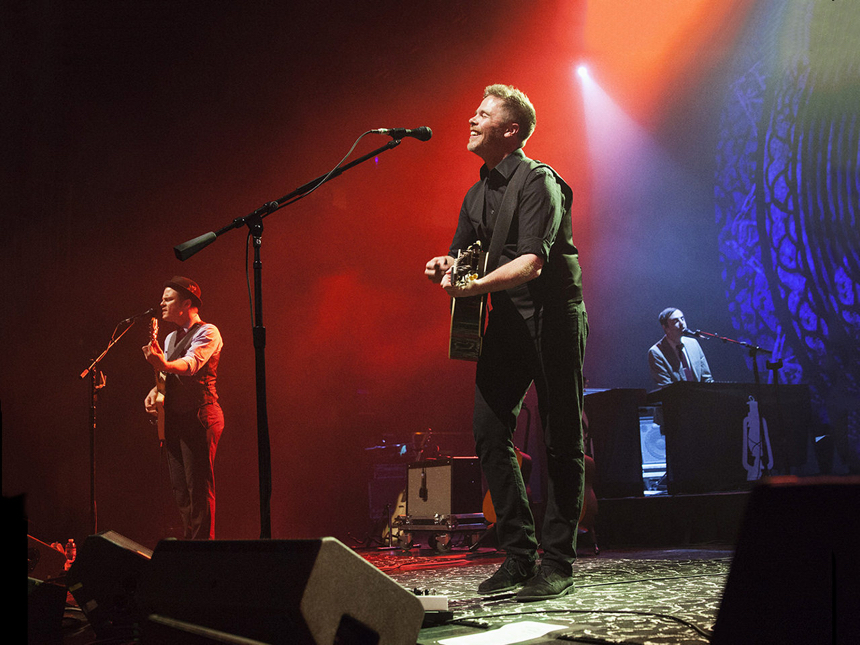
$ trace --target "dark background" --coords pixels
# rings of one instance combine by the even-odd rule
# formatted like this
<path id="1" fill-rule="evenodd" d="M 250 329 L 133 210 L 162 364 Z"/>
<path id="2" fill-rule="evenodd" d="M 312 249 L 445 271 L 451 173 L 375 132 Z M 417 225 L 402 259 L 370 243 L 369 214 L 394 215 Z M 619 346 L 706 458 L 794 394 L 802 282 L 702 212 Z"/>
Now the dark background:
<path id="1" fill-rule="evenodd" d="M 227 425 L 217 454 L 218 538 L 237 539 L 260 535 L 252 320 L 246 280 L 246 230 L 233 230 L 184 263 L 174 259 L 173 246 L 224 225 L 335 167 L 359 135 L 372 128 L 430 126 L 435 134 L 426 144 L 413 139 L 325 185 L 310 196 L 266 219 L 262 250 L 273 483 L 273 538 L 367 534 L 369 452 L 387 433 L 402 438 L 428 430 L 470 436 L 473 364 L 447 360 L 448 297 L 423 277 L 424 262 L 447 250 L 463 194 L 476 178 L 480 161 L 466 151 L 468 123 L 488 83 L 510 83 L 526 91 L 537 108 L 538 126 L 525 152 L 556 167 L 577 193 L 573 236 L 580 249 L 591 328 L 585 368 L 590 387 L 650 387 L 646 350 L 662 336 L 656 316 L 668 304 L 683 308 L 692 327 L 731 333 L 731 321 L 724 297 L 712 200 L 718 118 L 734 44 L 753 2 L 558 2 L 363 2 L 273 3 L 45 2 L 7 4 L 3 30 L 3 294 L 2 345 L 3 495 L 26 494 L 30 533 L 44 541 L 82 540 L 90 531 L 90 383 L 78 376 L 106 346 L 118 321 L 158 303 L 164 281 L 176 273 L 194 278 L 202 286 L 204 320 L 218 325 L 225 340 L 218 385 Z M 153 376 L 140 351 L 148 336 L 140 323 L 118 341 L 101 365 L 108 379 L 99 396 L 95 455 L 99 530 L 112 529 L 150 547 L 178 524 L 158 446 L 142 405 Z M 601 134 L 589 122 L 576 67 L 582 61 L 622 116 Z M 743 353 L 722 344 L 705 347 L 717 380 L 751 381 Z M 387 138 L 372 134 L 359 143 L 353 158 L 383 144 Z"/>

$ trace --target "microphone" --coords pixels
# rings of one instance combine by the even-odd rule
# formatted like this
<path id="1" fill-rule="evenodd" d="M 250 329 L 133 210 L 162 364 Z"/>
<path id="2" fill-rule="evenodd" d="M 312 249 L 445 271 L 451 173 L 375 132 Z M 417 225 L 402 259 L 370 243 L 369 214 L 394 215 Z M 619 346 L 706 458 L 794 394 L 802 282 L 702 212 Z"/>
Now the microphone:
<path id="1" fill-rule="evenodd" d="M 142 313 L 137 314 L 123 320 L 122 322 L 130 322 L 139 318 L 150 317 L 154 317 L 157 313 L 157 308 L 153 307 Z"/>
<path id="2" fill-rule="evenodd" d="M 700 330 L 691 331 L 687 328 L 686 327 L 683 331 L 682 329 L 682 335 L 689 337 L 695 338 L 699 338 L 701 333 Z"/>
<path id="3" fill-rule="evenodd" d="M 415 129 L 397 128 L 390 129 L 384 128 L 374 129 L 370 131 L 371 133 L 388 135 L 395 139 L 401 139 L 405 137 L 412 137 L 422 141 L 428 141 L 432 136 L 432 131 L 429 127 L 423 126 Z"/>

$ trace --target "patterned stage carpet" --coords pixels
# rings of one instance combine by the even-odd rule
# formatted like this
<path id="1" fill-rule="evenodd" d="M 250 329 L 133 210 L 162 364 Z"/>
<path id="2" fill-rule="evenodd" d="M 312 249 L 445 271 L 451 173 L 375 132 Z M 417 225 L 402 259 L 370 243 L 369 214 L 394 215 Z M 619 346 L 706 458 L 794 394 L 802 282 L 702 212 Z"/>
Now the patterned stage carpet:
<path id="1" fill-rule="evenodd" d="M 517 603 L 512 592 L 489 599 L 476 595 L 477 584 L 494 572 L 503 559 L 496 551 L 472 554 L 467 551 L 436 554 L 432 552 L 373 551 L 361 552 L 365 558 L 410 590 L 427 590 L 447 597 L 453 621 L 422 629 L 419 640 L 422 645 L 433 645 L 454 637 L 496 630 L 506 625 L 523 621 L 547 623 L 560 627 L 542 637 L 508 642 L 546 643 L 555 642 L 654 644 L 707 643 L 717 615 L 733 552 L 730 547 L 606 551 L 580 558 L 575 566 L 576 591 L 561 599 L 532 603 Z"/>

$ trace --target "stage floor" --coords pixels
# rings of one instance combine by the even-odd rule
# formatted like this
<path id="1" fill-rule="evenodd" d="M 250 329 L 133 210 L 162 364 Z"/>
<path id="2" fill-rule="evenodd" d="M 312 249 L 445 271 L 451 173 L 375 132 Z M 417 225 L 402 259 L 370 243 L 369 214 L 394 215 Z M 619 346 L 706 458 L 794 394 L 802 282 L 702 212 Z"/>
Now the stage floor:
<path id="1" fill-rule="evenodd" d="M 454 622 L 422 629 L 419 640 L 422 645 L 435 645 L 453 637 L 486 632 L 524 621 L 533 621 L 558 627 L 543 637 L 522 641 L 531 644 L 557 642 L 605 643 L 612 642 L 660 644 L 707 643 L 718 612 L 733 553 L 730 546 L 710 546 L 706 548 L 606 550 L 580 557 L 574 569 L 576 591 L 560 599 L 533 603 L 517 603 L 512 592 L 489 599 L 475 593 L 479 583 L 494 572 L 504 558 L 493 550 L 471 555 L 467 550 L 436 556 L 430 551 L 420 553 L 391 551 L 361 552 L 367 559 L 408 589 L 430 590 L 447 598 Z M 483 623 L 484 627 L 474 626 L 471 621 Z"/>
<path id="2" fill-rule="evenodd" d="M 359 554 L 409 590 L 430 590 L 432 594 L 446 596 L 452 617 L 447 623 L 422 628 L 418 641 L 421 645 L 438 645 L 453 637 L 484 633 L 529 621 L 554 629 L 544 635 L 524 640 L 503 640 L 501 634 L 493 634 L 490 641 L 534 644 L 556 642 L 648 644 L 682 644 L 707 643 L 718 612 L 733 553 L 730 546 L 709 545 L 692 548 L 628 549 L 601 550 L 598 555 L 586 548 L 574 567 L 576 591 L 560 599 L 533 603 L 518 603 L 511 592 L 487 599 L 475 593 L 479 583 L 494 572 L 504 558 L 494 549 L 482 549 L 472 554 L 466 547 L 441 554 L 428 548 L 405 550 L 396 549 L 358 549 Z M 68 607 L 64 624 L 64 645 L 81 645 L 98 640 L 78 609 Z"/>

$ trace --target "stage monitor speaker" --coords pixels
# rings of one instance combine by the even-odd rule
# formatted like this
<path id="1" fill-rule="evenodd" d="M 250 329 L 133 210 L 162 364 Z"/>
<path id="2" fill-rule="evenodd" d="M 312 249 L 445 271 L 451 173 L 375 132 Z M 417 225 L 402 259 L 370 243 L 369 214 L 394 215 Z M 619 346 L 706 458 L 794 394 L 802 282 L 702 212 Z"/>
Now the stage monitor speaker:
<path id="1" fill-rule="evenodd" d="M 65 577 L 65 572 L 66 557 L 64 551 L 60 551 L 48 544 L 30 535 L 27 535 L 28 575 L 34 579 L 47 580 Z"/>
<path id="2" fill-rule="evenodd" d="M 803 479 L 778 478 L 757 486 L 750 496 L 711 642 L 715 645 L 805 643 L 803 645 L 857 643 L 860 632 L 860 503 L 860 477 Z"/>
<path id="3" fill-rule="evenodd" d="M 33 578 L 28 578 L 28 589 L 27 608 L 28 616 L 27 643 L 33 645 L 62 645 L 63 641 L 62 623 L 67 593 L 64 585 L 41 581 Z"/>
<path id="4" fill-rule="evenodd" d="M 164 620 L 168 619 L 266 643 L 361 645 L 415 643 L 423 620 L 423 605 L 417 597 L 333 537 L 311 540 L 203 541 L 161 541 L 154 552 L 150 569 L 142 587 L 142 598 L 147 614 L 160 617 L 160 626 L 148 625 L 143 630 L 144 644 L 160 642 L 154 632 L 164 633 Z"/>
<path id="5" fill-rule="evenodd" d="M 68 588 L 99 638 L 125 638 L 135 633 L 142 623 L 144 618 L 138 602 L 138 593 L 141 580 L 150 564 L 152 551 L 113 531 L 106 531 L 88 537 L 78 549 L 76 559 L 69 569 L 66 578 Z"/>

